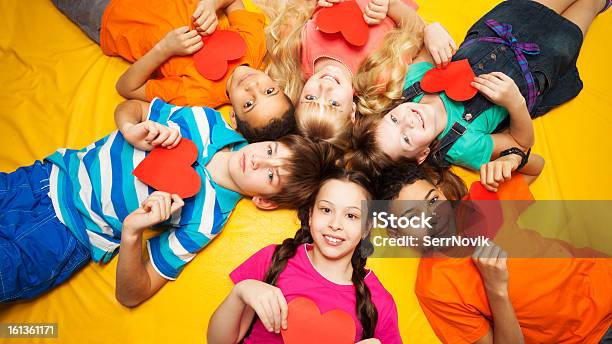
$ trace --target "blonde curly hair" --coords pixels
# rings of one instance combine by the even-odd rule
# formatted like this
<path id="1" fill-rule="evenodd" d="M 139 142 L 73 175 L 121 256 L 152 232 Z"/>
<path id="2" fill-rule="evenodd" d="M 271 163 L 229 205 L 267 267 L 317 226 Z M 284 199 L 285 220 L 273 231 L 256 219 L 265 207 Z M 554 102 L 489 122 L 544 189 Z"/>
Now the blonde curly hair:
<path id="1" fill-rule="evenodd" d="M 407 62 L 411 62 L 423 46 L 423 33 L 424 23 L 420 18 L 410 23 L 404 23 L 386 34 L 378 49 L 365 59 L 353 79 L 353 86 L 357 111 L 361 115 L 379 114 L 393 100 L 401 97 L 403 80 L 407 71 Z M 268 52 L 266 59 L 266 73 L 277 82 L 294 104 L 297 104 L 307 78 L 301 68 L 303 30 L 316 9 L 317 0 L 252 0 L 269 18 L 270 23 L 266 29 Z M 329 136 L 320 139 L 329 139 L 333 142 L 344 140 L 344 131 L 351 126 L 349 117 L 340 119 L 335 116 L 330 116 L 332 119 L 323 119 L 315 108 L 296 115 L 299 130 L 304 134 L 315 131 L 319 133 L 326 132 Z M 315 129 L 308 128 L 309 123 L 315 123 Z M 312 114 L 316 114 L 315 118 L 309 118 Z M 331 124 L 332 120 L 341 122 Z"/>

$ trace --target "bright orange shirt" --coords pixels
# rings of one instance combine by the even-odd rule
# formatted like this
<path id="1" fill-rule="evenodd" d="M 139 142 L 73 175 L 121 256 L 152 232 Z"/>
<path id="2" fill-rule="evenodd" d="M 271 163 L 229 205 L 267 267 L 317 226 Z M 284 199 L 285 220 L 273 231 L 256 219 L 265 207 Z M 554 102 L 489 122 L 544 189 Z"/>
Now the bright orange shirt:
<path id="1" fill-rule="evenodd" d="M 236 31 L 246 40 L 247 52 L 242 58 L 231 63 L 224 78 L 217 81 L 212 81 L 205 78 L 197 71 L 191 56 L 179 57 L 172 57 L 159 67 L 159 78 L 147 81 L 145 88 L 148 101 L 157 96 L 170 103 L 183 106 L 201 106 L 216 107 L 229 102 L 226 92 L 226 83 L 235 68 L 240 65 L 247 64 L 254 68 L 260 68 L 266 53 L 265 35 L 264 31 L 265 17 L 261 14 L 243 10 L 235 10 L 227 16 L 229 27 L 225 21 L 220 21 L 218 28 Z M 135 61 L 145 54 L 171 30 L 183 26 L 191 26 L 192 15 L 198 0 L 169 1 L 165 0 L 111 0 L 103 15 L 100 36 L 100 45 L 105 55 L 120 56 L 131 62 Z"/>
<path id="2" fill-rule="evenodd" d="M 612 323 L 612 294 L 609 289 L 612 284 L 612 259 L 599 258 L 512 258 L 507 261 L 509 277 L 509 295 L 526 343 L 598 343 Z M 439 339 L 445 343 L 472 343 L 484 336 L 494 321 L 480 274 L 470 258 L 422 258 L 419 265 L 415 291 L 424 312 Z M 498 194 L 500 199 L 515 199 L 517 189 L 522 189 L 518 199 L 528 199 L 524 194 L 526 184 L 521 176 L 513 177 L 511 185 L 502 185 Z M 517 244 L 545 246 L 533 241 L 544 242 L 547 238 L 536 238 L 533 231 L 525 230 L 525 240 L 516 240 Z M 572 256 L 571 250 L 561 245 L 556 245 L 554 240 L 548 240 L 548 249 L 565 250 L 568 257 Z"/>

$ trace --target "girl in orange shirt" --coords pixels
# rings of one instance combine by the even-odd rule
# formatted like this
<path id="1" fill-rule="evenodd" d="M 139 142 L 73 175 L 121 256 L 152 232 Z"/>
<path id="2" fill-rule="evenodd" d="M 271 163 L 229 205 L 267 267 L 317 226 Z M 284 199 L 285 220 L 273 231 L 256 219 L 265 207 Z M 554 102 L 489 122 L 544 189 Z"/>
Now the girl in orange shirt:
<path id="1" fill-rule="evenodd" d="M 559 241 L 541 237 L 519 227 L 515 234 L 523 233 L 523 239 L 513 240 L 521 249 L 527 246 L 553 248 L 558 258 L 507 258 L 506 252 L 497 245 L 481 246 L 468 258 L 451 258 L 442 252 L 429 251 L 420 260 L 415 289 L 420 305 L 438 338 L 445 343 L 586 343 L 605 343 L 612 338 L 612 296 L 609 291 L 612 280 L 612 260 L 608 258 L 574 258 L 579 251 L 566 245 L 556 245 Z M 385 171 L 380 178 L 377 198 L 391 200 L 417 200 L 439 213 L 447 197 L 452 200 L 465 199 L 534 200 L 526 183 L 531 180 L 518 175 L 499 185 L 497 193 L 488 193 L 481 189 L 481 184 L 474 183 L 468 193 L 464 184 L 448 170 L 442 172 L 410 162 L 405 162 Z M 500 242 L 511 253 L 513 247 Z M 535 240 L 547 245 L 533 245 Z M 601 257 L 601 254 L 588 254 L 593 257 Z"/>

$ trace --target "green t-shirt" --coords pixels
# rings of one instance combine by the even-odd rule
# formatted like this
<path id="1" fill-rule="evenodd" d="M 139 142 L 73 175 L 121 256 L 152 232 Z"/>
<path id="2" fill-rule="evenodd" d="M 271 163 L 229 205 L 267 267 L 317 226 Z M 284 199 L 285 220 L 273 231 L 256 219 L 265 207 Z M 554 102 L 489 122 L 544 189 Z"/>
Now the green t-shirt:
<path id="1" fill-rule="evenodd" d="M 439 95 L 444 105 L 447 112 L 448 121 L 445 130 L 437 137 L 441 140 L 449 131 L 454 123 L 458 122 L 466 128 L 466 132 L 455 142 L 446 155 L 446 160 L 450 163 L 463 166 L 471 169 L 478 170 L 482 164 L 489 162 L 493 151 L 493 142 L 491 134 L 504 119 L 509 115 L 505 108 L 495 105 L 486 110 L 470 123 L 463 119 L 464 107 L 462 102 L 458 102 L 451 100 L 443 91 Z M 434 67 L 430 62 L 419 62 L 410 66 L 405 79 L 404 89 L 421 80 L 426 72 Z M 419 95 L 412 101 L 419 102 L 424 95 Z"/>

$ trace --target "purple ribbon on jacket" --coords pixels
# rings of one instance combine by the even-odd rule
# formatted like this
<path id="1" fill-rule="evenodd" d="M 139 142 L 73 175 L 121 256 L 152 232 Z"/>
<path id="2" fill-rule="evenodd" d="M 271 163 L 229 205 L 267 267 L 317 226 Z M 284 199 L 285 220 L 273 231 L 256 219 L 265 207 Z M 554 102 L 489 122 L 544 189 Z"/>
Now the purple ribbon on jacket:
<path id="1" fill-rule="evenodd" d="M 489 19 L 485 21 L 486 25 L 494 31 L 499 37 L 483 37 L 466 41 L 464 45 L 470 44 L 477 40 L 484 42 L 489 42 L 503 44 L 509 47 L 514 53 L 521 69 L 527 82 L 528 92 L 528 96 L 527 103 L 529 111 L 531 112 L 535 104 L 537 93 L 535 81 L 533 75 L 529 69 L 525 54 L 536 55 L 540 53 L 540 49 L 538 45 L 534 43 L 529 43 L 519 42 L 512 33 L 512 25 L 508 24 L 502 24 L 493 19 Z"/>

